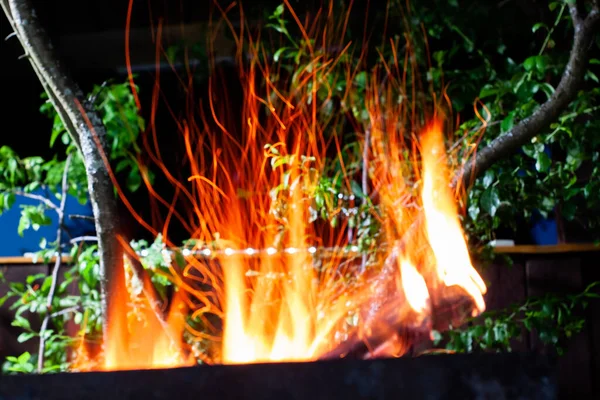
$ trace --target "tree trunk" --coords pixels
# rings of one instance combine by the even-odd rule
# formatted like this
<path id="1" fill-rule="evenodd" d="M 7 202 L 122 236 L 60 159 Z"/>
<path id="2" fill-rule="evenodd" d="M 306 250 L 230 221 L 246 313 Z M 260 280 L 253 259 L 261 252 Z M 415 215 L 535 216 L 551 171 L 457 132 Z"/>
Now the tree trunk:
<path id="1" fill-rule="evenodd" d="M 106 154 L 105 138 L 106 132 L 100 117 L 85 99 L 83 93 L 78 86 L 68 75 L 64 67 L 54 53 L 50 39 L 38 20 L 35 10 L 30 0 L 0 0 L 3 8 L 25 51 L 28 58 L 69 133 L 79 148 L 84 161 L 88 182 L 88 187 L 98 240 L 100 264 L 101 300 L 104 325 L 110 318 L 108 304 L 112 287 L 119 279 L 115 280 L 115 274 L 122 270 L 122 258 L 123 252 L 117 238 L 119 223 L 116 200 Z M 105 336 L 108 329 L 104 326 Z"/>

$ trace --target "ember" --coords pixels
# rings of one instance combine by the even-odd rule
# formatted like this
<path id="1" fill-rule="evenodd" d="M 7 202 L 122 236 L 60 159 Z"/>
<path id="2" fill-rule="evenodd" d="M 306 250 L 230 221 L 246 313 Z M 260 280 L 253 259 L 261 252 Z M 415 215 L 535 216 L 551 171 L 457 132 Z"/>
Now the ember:
<path id="1" fill-rule="evenodd" d="M 445 119 L 439 106 L 425 126 L 405 119 L 411 105 L 392 94 L 405 87 L 397 58 L 387 72 L 376 71 L 366 79 L 364 95 L 369 131 L 362 143 L 370 168 L 371 199 L 364 190 L 362 202 L 378 202 L 380 212 L 369 217 L 381 220 L 382 232 L 377 245 L 388 244 L 367 261 L 347 262 L 348 226 L 342 217 L 336 226 L 323 224 L 315 213 L 315 193 L 322 189 L 322 178 L 331 172 L 327 163 L 337 162 L 340 193 L 352 189 L 337 123 L 321 116 L 337 89 L 346 103 L 356 102 L 351 83 L 339 89 L 332 68 L 344 62 L 349 43 L 336 55 L 326 51 L 327 43 L 344 38 L 345 25 L 329 22 L 330 14 L 304 25 L 286 1 L 287 9 L 304 35 L 302 48 L 312 57 L 309 63 L 287 75 L 276 61 L 263 57 L 263 50 L 247 31 L 233 32 L 238 45 L 244 94 L 242 133 L 230 127 L 226 97 L 213 87 L 209 100 L 211 119 L 202 114 L 200 125 L 193 114 L 179 124 L 186 148 L 190 179 L 183 184 L 162 166 L 160 151 L 151 128 L 146 139 L 149 156 L 177 188 L 176 197 L 169 202 L 149 192 L 169 208 L 169 215 L 188 227 L 196 245 L 184 253 L 185 265 L 170 264 L 168 278 L 178 288 L 163 322 L 155 314 L 131 275 L 111 299 L 110 330 L 101 362 L 84 360 L 85 347 L 79 352 L 78 370 L 109 370 L 155 368 L 190 365 L 196 361 L 182 338 L 185 329 L 196 341 L 208 340 L 221 349 L 203 360 L 223 364 L 305 361 L 345 357 L 371 358 L 401 356 L 435 329 L 442 329 L 484 311 L 486 286 L 472 265 L 458 217 L 457 192 L 452 191 L 443 133 Z M 334 216 L 345 207 L 333 188 L 320 197 Z M 207 328 L 202 332 L 185 324 L 187 314 Z M 242 64 L 242 48 L 250 50 L 250 60 Z M 344 79 L 352 83 L 354 71 L 347 67 Z M 330 249 L 326 258 L 320 253 L 323 248 Z M 188 213 L 179 212 L 188 203 Z M 205 260 L 194 256 L 199 251 Z"/>

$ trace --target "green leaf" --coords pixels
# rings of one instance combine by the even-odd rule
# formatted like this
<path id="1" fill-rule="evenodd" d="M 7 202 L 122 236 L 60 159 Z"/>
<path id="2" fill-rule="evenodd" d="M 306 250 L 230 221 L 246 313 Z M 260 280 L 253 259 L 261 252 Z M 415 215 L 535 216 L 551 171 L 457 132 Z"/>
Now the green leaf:
<path id="1" fill-rule="evenodd" d="M 359 88 L 363 89 L 366 88 L 367 80 L 367 75 L 366 71 L 361 71 L 355 76 L 354 81 L 355 85 Z"/>
<path id="2" fill-rule="evenodd" d="M 136 167 L 135 169 L 131 169 L 128 175 L 127 180 L 127 185 L 129 192 L 133 192 L 137 191 L 140 187 L 142 183 L 142 179 L 138 169 Z"/>
<path id="3" fill-rule="evenodd" d="M 278 5 L 272 15 L 275 17 L 279 17 L 283 14 L 284 10 L 284 4 L 280 4 L 279 7 Z"/>
<path id="4" fill-rule="evenodd" d="M 498 89 L 488 84 L 487 84 L 480 90 L 479 97 L 481 99 L 488 97 L 489 97 L 498 93 Z"/>
<path id="5" fill-rule="evenodd" d="M 21 343 L 25 342 L 29 340 L 35 336 L 35 333 L 33 332 L 24 332 L 20 334 L 17 339 L 18 342 Z"/>
<path id="6" fill-rule="evenodd" d="M 526 71 L 531 71 L 536 65 L 536 57 L 538 56 L 531 56 L 524 61 L 523 65 Z"/>
<path id="7" fill-rule="evenodd" d="M 494 170 L 489 170 L 485 172 L 483 179 L 483 184 L 485 188 L 491 186 L 495 178 L 495 174 Z"/>
<path id="8" fill-rule="evenodd" d="M 535 167 L 538 172 L 547 172 L 551 165 L 551 160 L 548 155 L 544 152 L 542 151 L 543 152 L 538 152 L 536 156 L 536 162 Z"/>
<path id="9" fill-rule="evenodd" d="M 501 202 L 496 188 L 494 187 L 488 187 L 482 194 L 480 198 L 480 205 L 483 210 L 493 217 L 496 213 Z"/>
<path id="10" fill-rule="evenodd" d="M 600 83 L 600 80 L 597 75 L 590 70 L 587 70 L 585 75 L 586 79 L 590 79 L 597 83 Z"/>
<path id="11" fill-rule="evenodd" d="M 537 72 L 543 73 L 546 71 L 547 63 L 548 60 L 547 57 L 543 56 L 537 56 L 535 57 L 536 69 L 539 71 Z"/>
<path id="12" fill-rule="evenodd" d="M 549 98 L 553 95 L 555 90 L 553 86 L 548 83 L 544 82 L 545 83 L 541 83 L 540 86 L 541 89 L 547 96 Z"/>
<path id="13" fill-rule="evenodd" d="M 480 211 L 480 209 L 476 202 L 472 202 L 469 204 L 468 211 L 469 216 L 472 220 L 476 221 L 479 215 Z"/>
<path id="14" fill-rule="evenodd" d="M 532 28 L 532 32 L 534 33 L 542 27 L 547 29 L 547 28 L 546 24 L 542 23 L 536 23 Z"/>
<path id="15" fill-rule="evenodd" d="M 16 315 L 14 320 L 12 321 L 11 325 L 17 327 L 23 328 L 24 329 L 29 330 L 31 329 L 29 321 L 25 318 L 19 315 Z"/>
<path id="16" fill-rule="evenodd" d="M 278 62 L 281 56 L 288 48 L 287 47 L 283 47 L 281 48 L 280 48 L 274 53 L 273 58 L 274 62 Z"/>
<path id="17" fill-rule="evenodd" d="M 271 28 L 275 30 L 280 33 L 285 34 L 283 35 L 289 36 L 289 32 L 288 32 L 286 27 L 282 25 L 270 24 L 266 24 L 265 27 Z"/>
<path id="18" fill-rule="evenodd" d="M 351 188 L 354 195 L 358 198 L 364 198 L 365 196 L 364 192 L 362 190 L 361 186 L 356 181 L 352 180 L 351 183 Z"/>
<path id="19" fill-rule="evenodd" d="M 512 111 L 504 118 L 501 124 L 501 132 L 504 133 L 508 132 L 513 129 L 514 124 L 514 120 L 516 113 L 516 111 Z"/>
<path id="20" fill-rule="evenodd" d="M 20 364 L 24 364 L 28 362 L 30 360 L 31 356 L 29 352 L 24 352 L 24 353 L 20 355 L 17 359 L 17 362 Z"/>
<path id="21" fill-rule="evenodd" d="M 184 268 L 187 264 L 187 263 L 184 256 L 183 255 L 180 251 L 175 251 L 175 260 L 177 264 L 180 268 Z"/>

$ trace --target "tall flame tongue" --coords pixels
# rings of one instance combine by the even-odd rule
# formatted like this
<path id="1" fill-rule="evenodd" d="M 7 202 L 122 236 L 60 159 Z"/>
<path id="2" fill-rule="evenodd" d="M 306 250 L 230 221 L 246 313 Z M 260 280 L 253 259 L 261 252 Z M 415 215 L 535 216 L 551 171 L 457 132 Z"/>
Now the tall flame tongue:
<path id="1" fill-rule="evenodd" d="M 434 122 L 425 132 L 421 140 L 423 169 L 423 179 L 422 200 L 424 209 L 427 237 L 435 258 L 435 263 L 438 276 L 446 287 L 458 286 L 466 291 L 475 304 L 472 314 L 477 315 L 485 310 L 485 303 L 483 297 L 487 289 L 482 279 L 472 265 L 468 250 L 457 214 L 457 208 L 449 186 L 449 173 L 446 162 L 446 150 L 443 142 L 441 128 L 439 122 Z"/>

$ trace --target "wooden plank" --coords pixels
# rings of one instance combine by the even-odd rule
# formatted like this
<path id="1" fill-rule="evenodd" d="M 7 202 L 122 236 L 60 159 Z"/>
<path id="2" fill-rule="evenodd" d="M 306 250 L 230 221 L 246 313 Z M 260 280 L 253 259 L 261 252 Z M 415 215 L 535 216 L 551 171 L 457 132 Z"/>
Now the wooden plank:
<path id="1" fill-rule="evenodd" d="M 592 360 L 591 366 L 592 376 L 600 377 L 600 299 L 590 299 L 588 309 L 587 307 L 586 322 L 589 327 L 590 333 L 591 349 L 590 353 Z M 586 287 L 593 282 L 600 281 L 600 267 L 599 258 L 595 255 L 589 254 L 582 259 L 582 266 L 583 282 Z M 600 399 L 600 380 L 596 378 L 593 382 L 593 391 L 595 399 Z M 596 287 L 596 293 L 600 292 L 600 287 Z"/>
<path id="2" fill-rule="evenodd" d="M 548 245 L 526 245 L 504 246 L 499 246 L 494 248 L 494 252 L 502 254 L 548 254 L 567 253 L 590 252 L 600 252 L 600 244 L 588 243 L 564 243 L 566 244 Z"/>
<path id="3" fill-rule="evenodd" d="M 528 297 L 537 297 L 549 293 L 563 294 L 580 292 L 583 288 L 583 283 L 581 271 L 581 258 L 572 256 L 546 256 L 529 260 L 526 265 L 527 285 Z M 587 326 L 582 332 L 571 339 L 565 354 L 558 359 L 558 382 L 559 398 L 571 399 L 583 399 L 590 398 L 592 391 L 592 384 L 589 329 Z M 544 346 L 535 334 L 531 336 L 532 350 L 542 353 L 553 353 L 553 348 Z"/>
<path id="4" fill-rule="evenodd" d="M 501 310 L 516 304 L 523 304 L 527 296 L 526 287 L 526 281 L 525 264 L 520 260 L 515 260 L 514 265 L 493 264 L 482 267 L 478 269 L 488 288 L 487 292 L 484 297 L 487 311 L 497 310 Z M 526 351 L 529 347 L 529 335 L 524 328 L 520 339 L 515 339 L 511 344 L 513 351 Z"/>
<path id="5" fill-rule="evenodd" d="M 39 262 L 35 263 L 32 257 L 28 256 L 12 256 L 10 257 L 0 257 L 0 266 L 5 265 L 13 265 L 17 264 L 32 265 L 30 264 L 39 265 L 46 265 L 45 263 Z M 72 261 L 72 257 L 62 255 L 62 263 L 69 263 Z M 57 257 L 52 257 L 49 263 L 54 263 Z"/>

